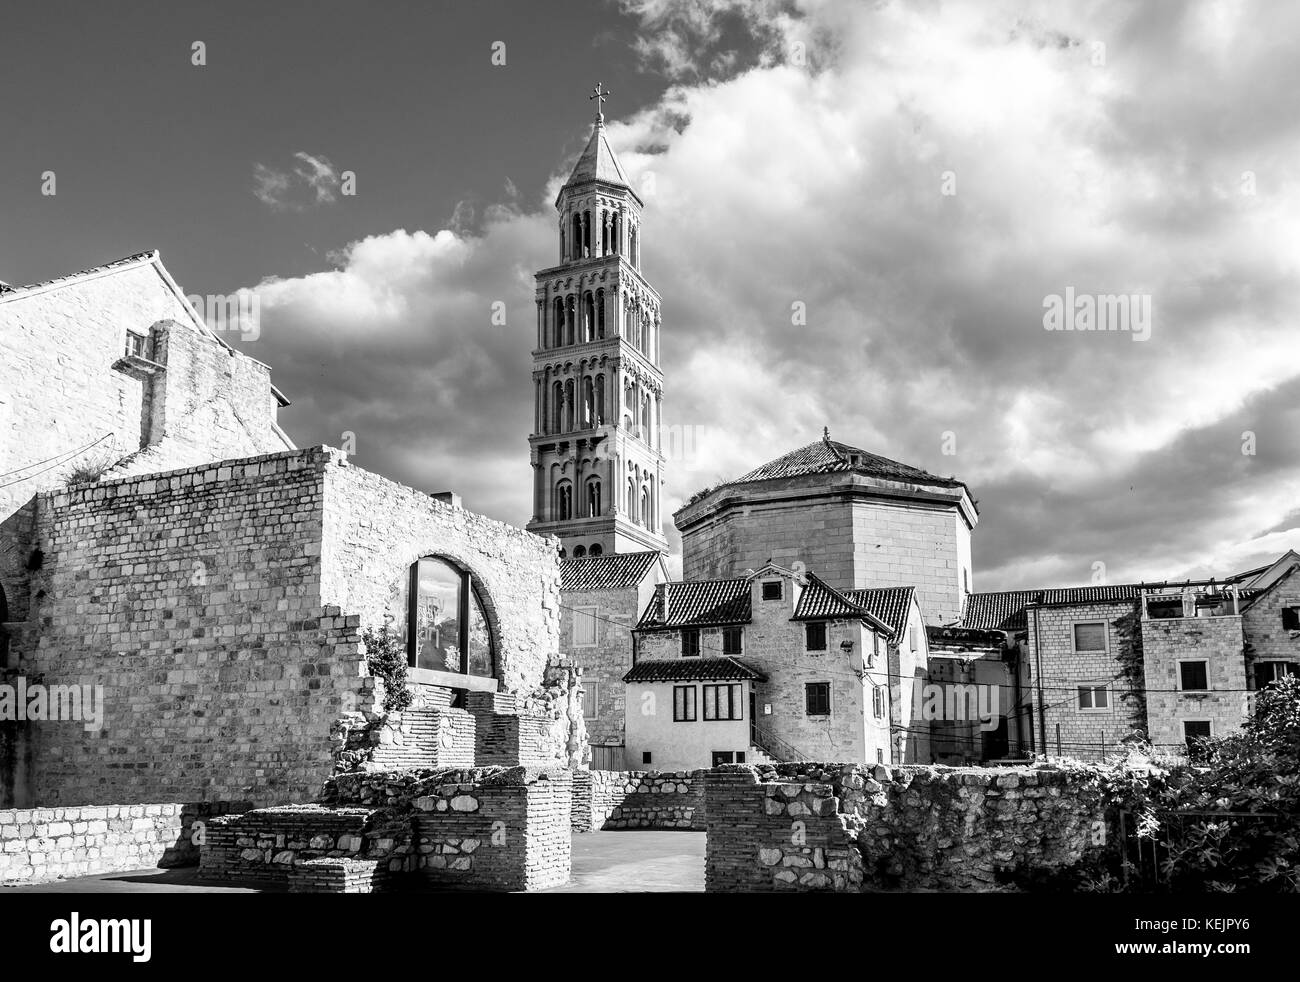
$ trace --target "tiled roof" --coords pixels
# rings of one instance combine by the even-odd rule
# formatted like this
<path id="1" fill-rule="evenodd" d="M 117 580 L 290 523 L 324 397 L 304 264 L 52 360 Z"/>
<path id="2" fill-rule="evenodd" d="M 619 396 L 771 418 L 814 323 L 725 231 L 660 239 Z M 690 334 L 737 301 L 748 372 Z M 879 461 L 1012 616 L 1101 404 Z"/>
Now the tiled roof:
<path id="1" fill-rule="evenodd" d="M 597 123 L 586 147 L 576 163 L 567 181 L 566 186 L 594 180 L 626 187 L 630 187 L 628 180 L 612 148 L 609 144 L 603 123 Z"/>
<path id="2" fill-rule="evenodd" d="M 901 636 L 906 626 L 914 594 L 914 586 L 854 590 L 844 592 L 847 597 L 867 610 L 890 628 L 896 638 Z"/>
<path id="3" fill-rule="evenodd" d="M 889 627 L 865 606 L 849 596 L 831 587 L 815 575 L 810 573 L 791 620 L 815 620 L 845 618 L 864 619 L 873 622 L 875 627 Z"/>
<path id="4" fill-rule="evenodd" d="M 652 551 L 564 559 L 561 563 L 561 589 L 567 591 L 582 591 L 633 588 L 639 585 L 660 557 L 660 552 Z"/>
<path id="5" fill-rule="evenodd" d="M 696 658 L 692 657 L 666 660 L 647 660 L 639 662 L 623 676 L 623 682 L 659 682 L 733 680 L 747 680 L 766 681 L 766 676 L 737 659 L 731 657 L 709 658 Z"/>
<path id="6" fill-rule="evenodd" d="M 59 277 L 21 286 L 10 284 L 8 289 L 0 293 L 0 301 L 8 301 L 18 299 L 31 292 L 77 279 L 89 275 L 105 272 L 121 267 L 125 267 L 156 259 L 157 255 L 155 249 L 131 255 L 105 264 L 92 267 Z"/>
<path id="7" fill-rule="evenodd" d="M 673 628 L 685 626 L 702 626 L 747 623 L 751 617 L 749 580 L 745 578 L 675 582 L 661 585 L 648 605 L 638 628 Z M 665 592 L 669 599 L 667 612 L 663 610 Z"/>
<path id="8" fill-rule="evenodd" d="M 939 477 L 917 468 L 839 442 L 823 439 L 790 452 L 767 463 L 728 483 L 735 484 L 814 474 L 838 472 L 853 472 L 884 479 L 916 484 L 949 487 L 963 487 L 962 483 L 954 479 Z"/>
<path id="9" fill-rule="evenodd" d="M 1025 630 L 1027 626 L 1025 609 L 1028 604 L 1049 605 L 1064 605 L 1132 601 L 1140 598 L 1142 587 L 1137 584 L 1094 586 L 968 594 L 959 627 L 1009 631 Z"/>

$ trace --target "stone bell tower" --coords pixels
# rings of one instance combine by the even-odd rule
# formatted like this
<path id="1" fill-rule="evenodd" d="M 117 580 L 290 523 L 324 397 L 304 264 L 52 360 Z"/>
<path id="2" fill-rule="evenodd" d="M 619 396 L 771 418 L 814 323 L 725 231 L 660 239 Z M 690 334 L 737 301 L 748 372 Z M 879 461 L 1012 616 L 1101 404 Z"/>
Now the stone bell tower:
<path id="1" fill-rule="evenodd" d="M 660 297 L 641 274 L 643 202 L 631 186 L 607 139 L 601 106 L 608 94 L 598 84 L 592 97 L 598 104 L 590 140 L 557 198 L 559 263 L 536 273 L 537 341 L 533 356 L 535 415 L 530 444 L 534 481 L 534 509 L 527 528 L 534 533 L 559 535 L 568 558 L 650 550 L 667 551 L 661 507 L 665 476 L 661 419 L 663 376 L 660 366 Z"/>

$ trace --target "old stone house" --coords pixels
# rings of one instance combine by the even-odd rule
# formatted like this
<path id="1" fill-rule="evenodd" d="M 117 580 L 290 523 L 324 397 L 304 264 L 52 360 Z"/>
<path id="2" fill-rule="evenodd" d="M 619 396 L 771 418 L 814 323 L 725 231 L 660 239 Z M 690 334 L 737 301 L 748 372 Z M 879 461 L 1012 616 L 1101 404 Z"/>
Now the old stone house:
<path id="1" fill-rule="evenodd" d="M 825 433 L 822 440 L 789 452 L 737 478 L 696 495 L 673 516 L 682 537 L 683 577 L 688 580 L 737 576 L 770 560 L 793 569 L 816 569 L 825 582 L 840 590 L 898 586 L 914 587 L 930 624 L 948 624 L 960 617 L 964 595 L 973 589 L 970 540 L 979 515 L 965 485 L 833 440 Z"/>
<path id="2" fill-rule="evenodd" d="M 0 608 L 5 617 L 0 685 L 0 806 L 234 800 L 281 804 L 313 797 L 336 766 L 583 764 L 588 758 L 576 678 L 558 662 L 560 572 L 556 543 L 464 510 L 453 495 L 429 495 L 360 470 L 331 448 L 295 450 L 274 419 L 285 400 L 271 387 L 267 367 L 232 350 L 203 324 L 152 252 L 0 296 L 5 502 Z M 406 659 L 416 704 L 401 715 L 382 713 L 383 686 L 366 663 L 361 626 L 388 626 Z"/>
<path id="3" fill-rule="evenodd" d="M 967 600 L 961 627 L 1002 633 L 1025 673 L 1016 715 L 1037 751 L 1093 759 L 1118 750 L 1121 741 L 1139 731 L 1165 753 L 1181 753 L 1188 740 L 1236 731 L 1248 714 L 1253 692 L 1300 667 L 1300 556 L 1289 551 L 1271 564 L 1213 580 L 1130 584 L 974 594 Z"/>
<path id="4" fill-rule="evenodd" d="M 725 579 L 673 581 L 660 585 L 637 626 L 637 663 L 624 678 L 628 684 L 627 746 L 630 758 L 648 752 L 665 767 L 709 765 L 717 752 L 745 753 L 747 759 L 836 759 L 890 762 L 896 758 L 891 726 L 905 732 L 908 721 L 896 715 L 905 703 L 899 678 L 915 678 L 924 654 L 898 645 L 897 630 L 862 603 L 812 575 L 767 563 L 743 576 Z M 745 746 L 717 746 L 707 741 L 718 737 L 695 724 L 749 720 Z M 893 616 L 905 624 L 913 615 L 910 598 L 897 597 Z M 672 682 L 675 693 L 669 701 L 647 688 Z M 707 683 L 696 668 L 683 665 L 698 659 L 709 663 Z M 701 707 L 693 718 L 686 705 Z"/>

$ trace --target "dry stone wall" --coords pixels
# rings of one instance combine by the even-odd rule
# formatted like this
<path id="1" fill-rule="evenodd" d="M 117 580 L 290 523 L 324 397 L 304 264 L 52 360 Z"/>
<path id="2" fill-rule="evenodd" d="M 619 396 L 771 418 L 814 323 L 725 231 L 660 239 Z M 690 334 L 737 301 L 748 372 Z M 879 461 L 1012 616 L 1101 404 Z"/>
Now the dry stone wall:
<path id="1" fill-rule="evenodd" d="M 575 831 L 630 829 L 704 830 L 704 786 L 701 777 L 706 771 L 654 772 L 590 770 L 574 772 L 574 804 L 573 827 Z"/>

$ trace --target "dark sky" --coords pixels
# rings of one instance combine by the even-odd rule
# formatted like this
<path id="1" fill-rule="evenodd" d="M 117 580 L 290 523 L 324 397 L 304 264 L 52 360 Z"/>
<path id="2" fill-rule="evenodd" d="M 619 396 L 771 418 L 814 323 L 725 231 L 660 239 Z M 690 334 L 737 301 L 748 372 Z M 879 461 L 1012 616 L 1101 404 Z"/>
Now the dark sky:
<path id="1" fill-rule="evenodd" d="M 531 421 L 532 271 L 556 261 L 554 194 L 590 130 L 592 84 L 606 83 L 611 138 L 645 201 L 644 270 L 664 298 L 665 422 L 675 430 L 668 505 L 830 431 L 834 438 L 967 481 L 983 515 L 974 537 L 976 589 L 1068 584 L 1152 578 L 1231 571 L 1300 544 L 1300 364 L 1296 360 L 1300 193 L 1300 8 L 1283 2 L 863 3 L 858 0 L 629 0 L 583 3 L 6 3 L 0 67 L 5 124 L 0 146 L 0 280 L 29 283 L 155 247 L 187 293 L 257 292 L 259 329 L 229 340 L 273 366 L 276 383 L 295 401 L 280 420 L 300 446 L 356 439 L 356 463 L 426 490 L 458 489 L 473 509 L 522 525 L 531 511 L 526 437 Z M 1065 293 L 1146 297 L 1151 333 L 1044 331 L 1044 303 Z M 207 65 L 191 65 L 192 42 L 205 42 Z M 45 171 L 56 173 L 57 195 L 40 194 Z M 506 65 L 493 65 L 493 43 L 504 42 Z"/>

